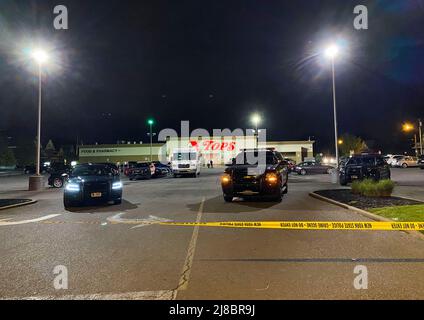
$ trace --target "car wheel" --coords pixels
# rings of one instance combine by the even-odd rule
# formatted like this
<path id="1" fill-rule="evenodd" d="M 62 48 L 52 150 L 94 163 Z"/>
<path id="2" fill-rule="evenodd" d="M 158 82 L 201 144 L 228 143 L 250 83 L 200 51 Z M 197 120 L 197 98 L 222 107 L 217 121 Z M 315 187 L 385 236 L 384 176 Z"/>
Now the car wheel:
<path id="1" fill-rule="evenodd" d="M 403 163 L 402 166 L 402 168 L 407 168 L 408 166 L 408 164 L 407 163 Z"/>
<path id="2" fill-rule="evenodd" d="M 53 186 L 56 188 L 62 188 L 63 186 L 63 180 L 60 178 L 54 178 L 53 182 Z"/>
<path id="3" fill-rule="evenodd" d="M 345 178 L 340 177 L 340 185 L 342 186 L 346 186 L 347 184 L 347 182 Z"/>
<path id="4" fill-rule="evenodd" d="M 114 203 L 116 205 L 118 205 L 122 203 L 122 199 L 117 199 L 119 200 L 115 200 Z"/>
<path id="5" fill-rule="evenodd" d="M 421 165 L 420 169 L 424 170 L 424 167 L 422 166 Z"/>
<path id="6" fill-rule="evenodd" d="M 301 175 L 306 175 L 307 173 L 308 172 L 304 169 L 303 168 L 300 172 Z"/>
<path id="7" fill-rule="evenodd" d="M 225 195 L 224 196 L 224 201 L 227 202 L 232 202 L 233 198 L 233 196 Z"/>

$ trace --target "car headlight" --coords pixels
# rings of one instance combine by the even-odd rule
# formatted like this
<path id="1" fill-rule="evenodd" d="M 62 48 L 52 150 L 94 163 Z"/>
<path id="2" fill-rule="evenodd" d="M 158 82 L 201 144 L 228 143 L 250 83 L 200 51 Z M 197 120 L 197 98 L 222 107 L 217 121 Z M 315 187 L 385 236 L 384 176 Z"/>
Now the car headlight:
<path id="1" fill-rule="evenodd" d="M 266 174 L 265 179 L 266 181 L 272 183 L 276 183 L 278 181 L 278 177 L 276 173 L 272 172 Z"/>
<path id="2" fill-rule="evenodd" d="M 295 169 L 297 170 L 301 170 L 303 168 L 296 166 Z"/>
<path id="3" fill-rule="evenodd" d="M 223 184 L 227 184 L 231 182 L 231 176 L 228 174 L 223 174 L 221 177 L 221 183 Z"/>
<path id="4" fill-rule="evenodd" d="M 76 192 L 80 191 L 80 187 L 79 184 L 73 183 L 68 183 L 66 186 L 66 190 L 72 192 Z"/>
<path id="5" fill-rule="evenodd" d="M 115 190 L 122 189 L 122 185 L 123 186 L 121 181 L 117 182 L 114 182 L 112 185 L 112 189 Z"/>

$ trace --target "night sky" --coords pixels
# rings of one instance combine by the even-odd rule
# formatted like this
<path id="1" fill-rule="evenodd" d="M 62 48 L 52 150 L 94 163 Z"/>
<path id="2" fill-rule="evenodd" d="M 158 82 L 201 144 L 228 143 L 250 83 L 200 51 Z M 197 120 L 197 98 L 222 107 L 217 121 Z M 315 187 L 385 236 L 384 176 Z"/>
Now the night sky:
<path id="1" fill-rule="evenodd" d="M 156 120 L 155 131 L 165 128 L 179 129 L 180 120 L 190 120 L 191 128 L 249 128 L 249 116 L 256 111 L 262 114 L 269 140 L 306 140 L 310 136 L 317 141 L 316 151 L 333 150 L 333 129 L 330 63 L 319 54 L 322 47 L 333 39 L 346 41 L 347 47 L 336 63 L 339 133 L 351 133 L 375 142 L 375 147 L 386 152 L 409 152 L 410 136 L 400 132 L 402 122 L 424 116 L 424 0 L 385 0 L 365 1 L 331 0 L 253 1 L 245 0 L 181 1 L 127 1 L 86 0 L 82 1 L 2 0 L 0 4 L 0 130 L 6 130 L 10 136 L 36 136 L 37 80 L 32 67 L 20 54 L 33 40 L 49 43 L 57 60 L 57 65 L 48 70 L 44 90 L 43 130 L 42 136 L 44 143 L 51 138 L 57 145 L 77 142 L 77 138 L 85 143 L 114 143 L 118 140 L 148 141 L 146 119 L 152 115 Z M 369 8 L 369 29 L 358 31 L 353 28 L 353 7 L 363 3 Z M 59 4 L 66 5 L 69 11 L 69 30 L 54 30 L 53 25 L 53 7 Z"/>

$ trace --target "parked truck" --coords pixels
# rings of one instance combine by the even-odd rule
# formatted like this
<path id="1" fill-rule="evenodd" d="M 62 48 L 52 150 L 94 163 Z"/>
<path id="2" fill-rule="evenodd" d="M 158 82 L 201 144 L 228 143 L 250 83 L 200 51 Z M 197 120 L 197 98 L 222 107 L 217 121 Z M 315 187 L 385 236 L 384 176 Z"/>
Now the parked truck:
<path id="1" fill-rule="evenodd" d="M 176 148 L 173 150 L 171 163 L 172 167 L 173 176 L 176 177 L 187 175 L 194 177 L 196 177 L 200 174 L 201 162 L 201 157 L 199 153 L 196 149 L 192 148 Z"/>

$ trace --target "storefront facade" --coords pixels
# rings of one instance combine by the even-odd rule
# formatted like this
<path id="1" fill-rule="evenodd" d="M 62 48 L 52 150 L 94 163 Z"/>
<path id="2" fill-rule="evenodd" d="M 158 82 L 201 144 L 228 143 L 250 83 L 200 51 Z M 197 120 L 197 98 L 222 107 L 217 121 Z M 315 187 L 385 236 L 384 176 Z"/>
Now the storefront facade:
<path id="1" fill-rule="evenodd" d="M 169 138 L 165 143 L 152 145 L 152 160 L 171 161 L 173 152 L 176 148 L 192 148 L 200 153 L 204 165 L 212 160 L 215 165 L 223 165 L 230 162 L 239 153 L 241 149 L 252 148 L 256 147 L 256 138 L 252 136 L 226 136 L 215 138 L 206 138 L 202 137 L 194 138 Z M 88 145 L 79 147 L 79 163 L 98 162 L 125 163 L 129 161 L 137 161 L 141 162 L 150 160 L 150 144 L 119 144 L 115 145 Z M 313 141 L 270 141 L 266 143 L 259 143 L 260 147 L 274 148 L 282 153 L 285 157 L 293 159 L 298 163 L 303 161 L 305 157 L 313 157 Z"/>

